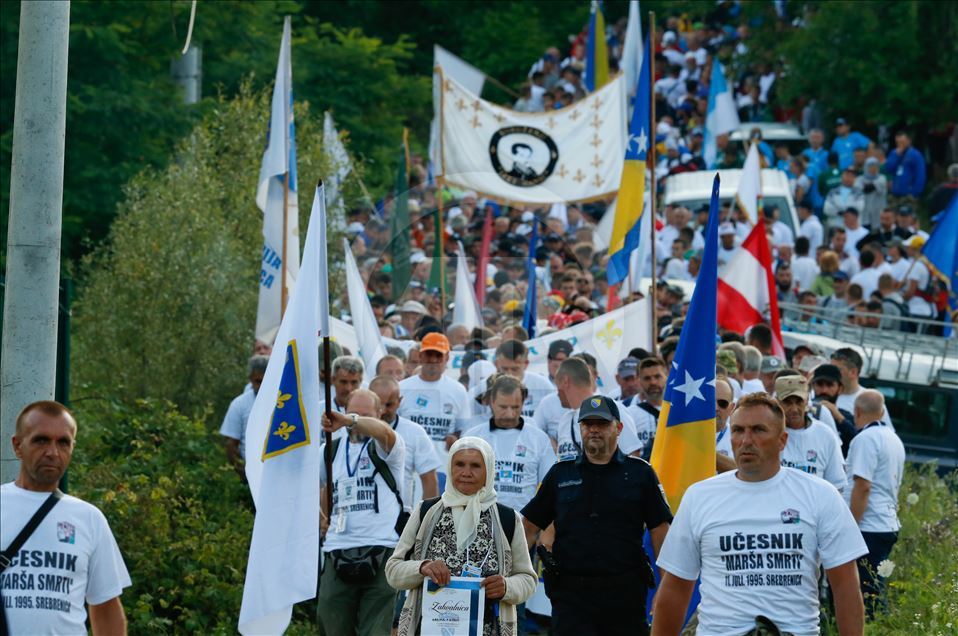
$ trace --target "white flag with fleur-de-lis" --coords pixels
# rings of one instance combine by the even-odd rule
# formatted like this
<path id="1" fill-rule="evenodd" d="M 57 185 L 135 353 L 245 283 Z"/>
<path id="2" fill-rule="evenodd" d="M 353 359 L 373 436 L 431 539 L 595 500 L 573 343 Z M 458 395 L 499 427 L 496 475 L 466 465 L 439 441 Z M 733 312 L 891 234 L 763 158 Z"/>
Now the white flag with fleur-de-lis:
<path id="1" fill-rule="evenodd" d="M 618 191 L 628 134 L 625 82 L 622 75 L 578 102 L 542 112 L 521 112 L 502 107 L 482 99 L 437 68 L 440 131 L 439 166 L 434 167 L 436 174 L 441 174 L 447 184 L 477 192 L 506 202 L 536 204 L 591 200 L 609 196 Z"/>

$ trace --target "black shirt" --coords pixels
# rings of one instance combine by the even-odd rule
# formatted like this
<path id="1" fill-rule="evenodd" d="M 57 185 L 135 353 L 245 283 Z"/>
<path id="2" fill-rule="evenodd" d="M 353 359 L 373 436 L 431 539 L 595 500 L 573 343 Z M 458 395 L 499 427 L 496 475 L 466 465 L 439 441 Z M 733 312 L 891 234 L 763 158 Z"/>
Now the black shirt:
<path id="1" fill-rule="evenodd" d="M 535 496 L 522 511 L 522 515 L 539 528 L 545 528 L 555 521 L 555 536 L 553 554 L 562 572 L 582 576 L 612 575 L 643 571 L 645 558 L 642 542 L 646 527 L 654 528 L 673 519 L 655 473 L 647 462 L 633 457 L 627 457 L 617 450 L 609 464 L 592 464 L 583 453 L 578 459 L 556 463 L 549 471 Z"/>

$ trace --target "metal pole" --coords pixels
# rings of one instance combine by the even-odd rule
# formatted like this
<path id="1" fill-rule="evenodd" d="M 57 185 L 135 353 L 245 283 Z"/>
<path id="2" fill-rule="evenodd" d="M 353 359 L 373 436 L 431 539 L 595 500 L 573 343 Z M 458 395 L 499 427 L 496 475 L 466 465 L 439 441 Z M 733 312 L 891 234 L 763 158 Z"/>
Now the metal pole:
<path id="1" fill-rule="evenodd" d="M 15 418 L 25 405 L 36 400 L 53 399 L 55 394 L 66 101 L 70 2 L 33 1 L 21 3 L 9 208 L 6 281 L 0 378 L 0 482 L 12 481 L 20 469 L 9 441 L 15 430 Z"/>

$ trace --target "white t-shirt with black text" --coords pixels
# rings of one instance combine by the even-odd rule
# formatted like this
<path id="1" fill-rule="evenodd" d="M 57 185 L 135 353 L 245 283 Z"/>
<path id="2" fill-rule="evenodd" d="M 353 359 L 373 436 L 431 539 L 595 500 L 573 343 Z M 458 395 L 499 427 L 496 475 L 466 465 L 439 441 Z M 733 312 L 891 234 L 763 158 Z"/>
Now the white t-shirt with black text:
<path id="1" fill-rule="evenodd" d="M 394 527 L 400 511 L 400 504 L 380 473 L 376 469 L 369 455 L 370 447 L 375 446 L 377 455 L 384 461 L 398 484 L 404 484 L 405 445 L 401 435 L 396 435 L 396 440 L 389 454 L 376 440 L 369 438 L 361 443 L 353 442 L 347 437 L 339 441 L 332 463 L 333 489 L 332 496 L 333 510 L 329 520 L 329 526 L 322 548 L 323 552 L 367 546 L 395 547 L 399 537 Z M 320 487 L 326 487 L 325 471 L 320 471 Z M 325 443 L 320 450 L 325 458 Z"/>
<path id="2" fill-rule="evenodd" d="M 447 454 L 445 437 L 453 432 L 463 430 L 468 427 L 473 408 L 468 403 L 466 391 L 462 384 L 446 376 L 442 376 L 436 382 L 427 382 L 417 375 L 402 380 L 399 384 L 402 400 L 398 413 L 401 417 L 405 417 L 422 426 L 434 444 L 440 464 L 444 467 Z"/>
<path id="3" fill-rule="evenodd" d="M 557 440 L 559 423 L 563 415 L 571 410 L 563 406 L 557 391 L 553 390 L 551 393 L 543 397 L 538 406 L 531 420 L 553 440 Z"/>
<path id="4" fill-rule="evenodd" d="M 87 613 L 85 604 L 99 605 L 119 596 L 131 581 L 121 554 L 105 517 L 97 507 L 67 494 L 50 511 L 13 559 L 11 564 L 0 576 L 0 587 L 10 634 L 87 634 L 85 623 Z M 7 548 L 50 494 L 25 490 L 10 482 L 0 486 L 0 546 Z"/>
<path id="5" fill-rule="evenodd" d="M 848 492 L 851 493 L 856 475 L 872 483 L 866 508 L 859 524 L 863 532 L 892 532 L 900 530 L 900 523 L 897 514 L 897 502 L 904 468 L 905 454 L 904 446 L 895 432 L 888 425 L 873 424 L 866 427 L 853 437 L 849 446 L 847 461 Z"/>
<path id="6" fill-rule="evenodd" d="M 507 429 L 491 429 L 489 423 L 479 425 L 465 432 L 465 436 L 473 436 L 481 438 L 490 444 L 494 451 L 496 460 L 495 475 L 495 486 L 498 501 L 516 510 L 520 510 L 532 499 L 545 476 L 556 461 L 556 456 L 550 439 L 544 432 L 525 420 L 521 428 Z"/>
<path id="7" fill-rule="evenodd" d="M 833 486 L 825 481 L 790 468 L 781 468 L 771 479 L 752 483 L 737 478 L 737 471 L 729 471 L 692 485 L 686 492 L 656 562 L 659 567 L 685 580 L 695 580 L 701 575 L 698 633 L 719 636 L 740 636 L 754 628 L 756 615 L 768 616 L 782 631 L 801 636 L 819 634 L 818 565 L 830 569 L 854 560 L 868 551 L 849 509 Z"/>
<path id="8" fill-rule="evenodd" d="M 786 445 L 780 456 L 782 466 L 790 467 L 824 479 L 833 485 L 840 492 L 844 491 L 847 480 L 845 473 L 840 441 L 836 434 L 824 424 L 812 418 L 807 427 L 799 429 L 787 428 L 788 437 Z"/>

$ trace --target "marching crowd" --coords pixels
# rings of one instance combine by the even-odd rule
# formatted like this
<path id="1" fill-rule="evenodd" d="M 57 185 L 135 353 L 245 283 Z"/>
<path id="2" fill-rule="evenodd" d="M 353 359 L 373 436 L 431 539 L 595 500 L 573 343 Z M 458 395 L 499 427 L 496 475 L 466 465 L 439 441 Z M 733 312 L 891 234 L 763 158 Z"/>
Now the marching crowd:
<path id="1" fill-rule="evenodd" d="M 831 605 L 841 634 L 862 634 L 865 619 L 887 609 L 883 568 L 898 537 L 897 499 L 906 457 L 881 394 L 858 384 L 864 361 L 853 347 L 827 352 L 803 346 L 777 358 L 771 328 L 760 322 L 743 334 L 722 331 L 714 369 L 715 477 L 691 486 L 677 510 L 671 510 L 649 460 L 689 298 L 677 281 L 696 280 L 708 211 L 665 205 L 658 220 L 657 287 L 647 291 L 657 316 L 656 346 L 621 352 L 613 386 L 601 386 L 595 357 L 551 333 L 597 316 L 640 295 L 621 299 L 605 280 L 606 254 L 594 240 L 606 203 L 564 204 L 538 209 L 502 205 L 471 192 L 444 192 L 446 278 L 452 280 L 454 245 L 461 240 L 482 298 L 482 327 L 452 324 L 443 292 L 430 284 L 440 195 L 420 159 L 410 169 L 411 279 L 406 290 L 394 295 L 388 219 L 397 201 L 387 197 L 375 211 L 351 210 L 347 229 L 382 336 L 405 342 L 368 369 L 354 353 L 331 341 L 331 408 L 322 425 L 335 441 L 323 451 L 332 464 L 331 508 L 322 511 L 323 560 L 316 619 L 323 634 L 417 634 L 423 623 L 423 582 L 443 586 L 458 576 L 480 578 L 486 596 L 482 634 L 570 634 L 679 634 L 697 581 L 701 599 L 690 623 L 706 634 L 817 633 L 821 605 Z M 779 299 L 792 321 L 836 321 L 889 330 L 915 329 L 906 317 L 943 318 L 945 299 L 918 253 L 928 234 L 918 218 L 940 211 L 958 188 L 958 164 L 948 168 L 948 180 L 926 197 L 926 160 L 903 129 L 886 148 L 837 119 L 828 140 L 813 107 L 799 114 L 809 143 L 798 155 L 753 135 L 765 166 L 786 172 L 798 213 L 793 225 L 772 206 L 764 209 Z M 74 498 L 65 496 L 60 513 L 37 520 L 30 549 L 16 549 L 0 561 L 4 606 L 11 633 L 28 633 L 52 616 L 54 633 L 77 631 L 88 613 L 95 633 L 123 633 L 120 593 L 131 582 L 102 513 Z M 703 168 L 702 139 L 713 55 L 743 55 L 748 45 L 747 27 L 732 28 L 736 3 L 721 2 L 707 25 L 668 19 L 655 42 L 657 178 Z M 1 489 L 4 512 L 16 510 L 17 523 L 3 523 L 1 544 L 8 547 L 41 503 L 54 497 L 73 448 L 78 423 L 63 406 L 37 402 L 20 414 L 13 443 L 22 466 L 19 478 Z M 582 96 L 583 37 L 578 37 L 566 56 L 552 48 L 534 64 L 516 110 L 561 108 Z M 260 342 L 247 368 L 248 386 L 231 404 L 221 427 L 228 459 L 243 479 L 246 423 L 265 373 L 270 347 Z M 764 66 L 735 77 L 736 105 L 746 123 L 795 116 L 772 108 L 777 72 Z M 548 373 L 531 372 L 523 309 L 531 285 L 539 286 L 536 336 L 548 339 Z M 728 202 L 722 206 L 719 260 L 725 263 L 751 229 Z M 19 593 L 33 574 L 56 577 L 69 571 L 71 579 L 41 597 Z M 718 140 L 720 169 L 741 167 L 744 153 L 727 138 Z M 607 34 L 614 61 L 625 27 L 617 23 Z M 466 352 L 456 376 L 446 370 L 453 350 Z M 481 233 L 488 214 L 493 229 L 488 253 L 484 255 Z M 651 629 L 647 622 L 647 594 L 657 589 Z M 59 611 L 38 614 L 35 597 Z M 540 241 L 529 243 L 536 222 Z"/>

